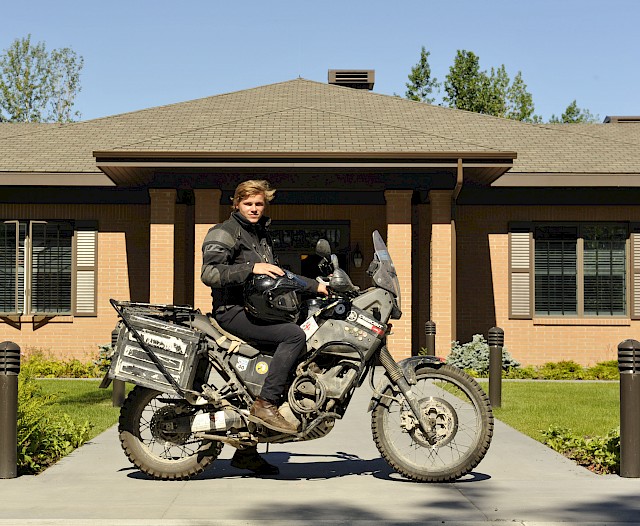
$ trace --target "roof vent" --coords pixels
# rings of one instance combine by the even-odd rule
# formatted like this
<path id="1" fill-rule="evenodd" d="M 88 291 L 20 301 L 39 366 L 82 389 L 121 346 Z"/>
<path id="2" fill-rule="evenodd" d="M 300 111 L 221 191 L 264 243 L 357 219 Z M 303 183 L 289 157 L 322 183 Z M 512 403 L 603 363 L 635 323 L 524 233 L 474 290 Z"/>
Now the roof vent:
<path id="1" fill-rule="evenodd" d="M 640 123 L 640 116 L 606 116 L 603 123 Z"/>
<path id="2" fill-rule="evenodd" d="M 330 69 L 328 72 L 328 83 L 357 89 L 363 89 L 372 90 L 374 85 L 375 77 L 375 70 L 338 70 Z"/>

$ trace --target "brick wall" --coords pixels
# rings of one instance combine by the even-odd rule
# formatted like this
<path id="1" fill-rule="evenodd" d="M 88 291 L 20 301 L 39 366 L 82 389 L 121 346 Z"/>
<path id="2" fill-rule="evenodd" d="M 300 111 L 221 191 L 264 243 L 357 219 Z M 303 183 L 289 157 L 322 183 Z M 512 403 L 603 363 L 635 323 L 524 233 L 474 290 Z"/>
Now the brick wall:
<path id="1" fill-rule="evenodd" d="M 193 259 L 193 304 L 203 312 L 210 312 L 212 303 L 211 296 L 211 290 L 208 286 L 204 285 L 200 279 L 202 263 L 202 243 L 209 229 L 222 220 L 221 215 L 220 196 L 222 191 L 211 189 L 203 189 L 201 190 L 194 190 L 195 197 Z M 229 213 L 229 208 L 224 212 Z"/>
<path id="2" fill-rule="evenodd" d="M 404 314 L 400 320 L 392 320 L 393 326 L 393 333 L 389 336 L 387 344 L 390 352 L 397 361 L 411 356 L 413 347 L 412 332 L 412 242 L 413 238 L 412 225 L 412 191 L 394 190 L 385 190 L 387 229 L 387 247 L 394 264 L 400 284 L 401 296 L 401 308 Z"/>
<path id="3" fill-rule="evenodd" d="M 430 271 L 431 278 L 430 303 L 431 320 L 436 323 L 436 355 L 445 356 L 449 354 L 451 341 L 456 337 L 455 294 L 457 285 L 455 272 L 451 271 L 455 268 L 456 246 L 456 229 L 451 216 L 451 191 L 430 191 L 429 195 L 431 214 L 431 245 L 430 258 L 431 262 Z"/>
<path id="4" fill-rule="evenodd" d="M 149 189 L 151 201 L 150 210 L 150 276 L 150 303 L 169 304 L 174 303 L 174 278 L 175 256 L 174 252 L 175 242 L 176 200 L 176 189 Z"/>
<path id="5" fill-rule="evenodd" d="M 627 338 L 640 339 L 640 321 L 604 319 L 599 320 L 557 319 L 536 318 L 529 320 L 509 319 L 508 302 L 508 223 L 512 221 L 640 221 L 640 207 L 593 206 L 589 207 L 521 206 L 459 206 L 457 227 L 458 325 L 458 339 L 462 342 L 469 341 L 475 333 L 487 334 L 489 327 L 498 326 L 504 329 L 506 349 L 522 364 L 542 364 L 550 361 L 571 360 L 586 365 L 617 358 L 617 344 Z"/>

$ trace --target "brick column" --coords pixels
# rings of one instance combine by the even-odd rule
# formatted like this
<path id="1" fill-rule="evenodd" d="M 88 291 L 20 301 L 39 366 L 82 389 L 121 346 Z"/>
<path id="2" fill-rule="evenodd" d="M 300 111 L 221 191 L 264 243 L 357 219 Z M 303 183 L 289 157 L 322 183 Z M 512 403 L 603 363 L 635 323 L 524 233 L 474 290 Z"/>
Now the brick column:
<path id="1" fill-rule="evenodd" d="M 393 333 L 388 339 L 388 348 L 395 360 L 400 360 L 411 356 L 412 348 L 412 248 L 412 190 L 386 190 L 385 194 L 387 221 L 387 246 L 400 281 L 402 318 L 398 320 L 392 320 L 393 326 Z"/>
<path id="2" fill-rule="evenodd" d="M 174 242 L 176 195 L 176 189 L 149 189 L 151 202 L 150 229 L 150 303 L 169 304 L 174 303 Z"/>
<path id="3" fill-rule="evenodd" d="M 202 263 L 202 243 L 208 230 L 218 222 L 220 218 L 220 208 L 221 190 L 215 189 L 194 189 L 195 199 L 195 217 L 194 248 L 194 293 L 193 304 L 195 308 L 199 308 L 203 312 L 210 312 L 212 307 L 211 298 L 211 290 L 208 286 L 204 285 L 200 279 Z"/>
<path id="4" fill-rule="evenodd" d="M 452 190 L 431 190 L 429 194 L 431 213 L 431 240 L 430 259 L 431 263 L 430 296 L 430 304 L 431 320 L 435 322 L 437 331 L 436 340 L 436 355 L 446 357 L 450 351 L 450 343 L 456 339 L 456 242 L 455 224 L 451 215 Z"/>

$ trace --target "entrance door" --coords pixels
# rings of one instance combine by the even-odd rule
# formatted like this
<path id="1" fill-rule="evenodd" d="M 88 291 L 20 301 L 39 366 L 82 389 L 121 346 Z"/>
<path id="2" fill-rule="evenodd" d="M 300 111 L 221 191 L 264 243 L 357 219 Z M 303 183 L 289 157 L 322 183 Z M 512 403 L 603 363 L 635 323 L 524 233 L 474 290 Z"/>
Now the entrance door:
<path id="1" fill-rule="evenodd" d="M 273 240 L 275 253 L 282 267 L 298 274 L 313 278 L 319 275 L 317 264 L 319 259 L 315 252 L 317 241 L 322 238 L 328 240 L 332 250 L 337 255 L 341 267 L 349 273 L 348 256 L 350 244 L 349 221 L 273 221 L 270 230 Z"/>

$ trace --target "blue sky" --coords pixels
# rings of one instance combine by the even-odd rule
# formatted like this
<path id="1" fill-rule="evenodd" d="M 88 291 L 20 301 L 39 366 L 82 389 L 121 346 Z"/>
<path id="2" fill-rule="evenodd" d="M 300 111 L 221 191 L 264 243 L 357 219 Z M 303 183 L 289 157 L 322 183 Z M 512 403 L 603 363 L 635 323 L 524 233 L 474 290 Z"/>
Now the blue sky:
<path id="1" fill-rule="evenodd" d="M 546 120 L 553 114 L 560 115 L 573 99 L 602 119 L 607 115 L 640 115 L 638 96 L 640 85 L 640 32 L 636 29 L 640 16 L 640 3 L 636 0 L 454 0 L 403 2 L 368 0 L 279 1 L 157 0 L 112 0 L 105 2 L 86 0 L 31 0 L 23 2 L 5 0 L 1 11 L 0 49 L 5 50 L 14 39 L 31 34 L 33 42 L 44 41 L 48 49 L 70 47 L 86 59 L 76 108 L 88 119 L 219 94 L 301 77 L 326 83 L 328 69 L 376 69 L 375 92 L 404 95 L 409 69 L 418 62 L 422 45 L 429 51 L 433 75 L 443 81 L 458 49 L 471 50 L 479 56 L 482 70 L 504 64 L 511 78 L 520 70 L 536 105 L 536 112 Z"/>

